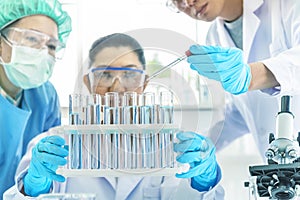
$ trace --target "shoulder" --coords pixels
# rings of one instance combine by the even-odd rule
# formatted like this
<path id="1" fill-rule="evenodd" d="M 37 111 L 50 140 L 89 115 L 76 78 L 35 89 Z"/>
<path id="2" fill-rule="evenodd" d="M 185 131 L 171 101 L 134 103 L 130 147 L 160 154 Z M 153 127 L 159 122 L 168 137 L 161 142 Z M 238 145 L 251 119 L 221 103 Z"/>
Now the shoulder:
<path id="1" fill-rule="evenodd" d="M 47 81 L 47 82 L 40 86 L 39 87 L 27 90 L 26 91 L 26 92 L 31 93 L 39 93 L 43 95 L 48 96 L 57 95 L 57 94 L 56 90 L 51 82 Z"/>
<path id="2" fill-rule="evenodd" d="M 283 10 L 284 9 L 299 8 L 300 4 L 300 1 L 298 0 L 280 0 L 279 2 Z"/>
<path id="3" fill-rule="evenodd" d="M 299 19 L 300 17 L 300 11 L 299 13 L 300 7 L 300 1 L 298 0 L 281 0 L 280 3 L 280 8 L 281 16 L 284 18 Z"/>
<path id="4" fill-rule="evenodd" d="M 58 101 L 58 95 L 56 90 L 53 85 L 53 84 L 48 81 L 47 82 L 40 86 L 39 87 L 27 90 L 24 91 L 25 98 L 34 98 L 36 102 L 37 101 L 43 102 L 47 103 L 55 101 Z"/>

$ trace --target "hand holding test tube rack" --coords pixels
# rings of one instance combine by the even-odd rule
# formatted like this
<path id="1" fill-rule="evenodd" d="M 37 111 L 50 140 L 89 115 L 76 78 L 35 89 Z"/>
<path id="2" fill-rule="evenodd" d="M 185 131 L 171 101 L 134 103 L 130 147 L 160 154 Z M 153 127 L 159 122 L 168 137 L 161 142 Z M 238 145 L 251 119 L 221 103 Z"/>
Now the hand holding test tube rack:
<path id="1" fill-rule="evenodd" d="M 181 164 L 176 162 L 176 156 L 173 150 L 173 146 L 175 139 L 175 134 L 179 131 L 179 127 L 174 124 L 174 114 L 173 97 L 172 93 L 168 91 L 160 92 L 160 100 L 158 105 L 155 104 L 155 97 L 154 93 L 148 92 L 138 95 L 134 92 L 125 92 L 121 104 L 118 93 L 114 92 L 107 92 L 104 97 L 96 94 L 88 95 L 76 94 L 70 95 L 69 119 L 70 125 L 51 128 L 50 134 L 60 135 L 66 139 L 69 150 L 68 164 L 58 169 L 57 173 L 67 177 L 82 176 L 93 176 L 91 177 L 136 175 L 143 176 L 171 176 L 188 170 L 190 166 Z"/>

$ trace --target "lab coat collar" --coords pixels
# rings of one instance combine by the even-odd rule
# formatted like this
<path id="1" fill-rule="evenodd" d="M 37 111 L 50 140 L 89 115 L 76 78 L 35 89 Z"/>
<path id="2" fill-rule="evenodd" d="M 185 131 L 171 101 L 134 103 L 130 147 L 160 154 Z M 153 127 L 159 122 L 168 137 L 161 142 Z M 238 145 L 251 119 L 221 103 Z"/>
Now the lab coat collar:
<path id="1" fill-rule="evenodd" d="M 229 34 L 225 28 L 224 25 L 224 20 L 220 18 L 217 18 L 216 21 L 216 25 L 218 34 L 220 38 L 220 40 L 219 41 L 221 46 L 226 47 L 234 47 L 235 45 Z"/>
<path id="2" fill-rule="evenodd" d="M 244 0 L 244 11 L 245 9 L 245 8 L 250 11 L 254 12 L 255 11 L 263 4 L 264 0 Z"/>
<path id="3" fill-rule="evenodd" d="M 244 57 L 244 61 L 248 61 L 249 56 L 252 44 L 255 36 L 260 24 L 260 19 L 256 16 L 255 11 L 263 4 L 263 0 L 246 0 L 244 1 L 243 20 L 243 45 Z"/>
<path id="4" fill-rule="evenodd" d="M 134 189 L 143 178 L 144 177 L 137 176 L 133 176 L 129 178 L 125 176 L 126 177 L 119 177 L 118 179 L 118 183 L 116 183 L 116 178 L 114 177 L 106 177 L 107 180 L 115 190 L 115 199 L 126 199 L 128 196 Z"/>
<path id="5" fill-rule="evenodd" d="M 254 12 L 263 4 L 263 0 L 246 0 L 244 1 L 243 22 L 243 42 L 244 60 L 247 61 L 249 56 L 253 40 L 258 29 L 260 24 L 260 20 L 259 19 L 255 14 Z M 217 31 L 219 35 L 220 39 L 219 41 L 221 46 L 226 47 L 234 47 L 235 45 L 228 32 L 225 28 L 224 25 L 224 20 L 220 18 L 217 18 L 216 21 Z"/>

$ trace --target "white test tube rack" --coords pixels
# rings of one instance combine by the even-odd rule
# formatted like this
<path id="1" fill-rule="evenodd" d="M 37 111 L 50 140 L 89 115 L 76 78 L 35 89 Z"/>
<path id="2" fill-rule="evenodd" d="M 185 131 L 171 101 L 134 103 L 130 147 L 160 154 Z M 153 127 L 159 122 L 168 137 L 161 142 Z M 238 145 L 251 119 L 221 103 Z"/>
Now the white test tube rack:
<path id="1" fill-rule="evenodd" d="M 57 173 L 68 177 L 76 177 L 80 176 L 89 177 L 98 177 L 111 176 L 115 177 L 126 176 L 173 176 L 177 173 L 185 172 L 189 169 L 189 165 L 176 162 L 176 154 L 173 150 L 173 144 L 176 133 L 180 130 L 176 125 L 172 124 L 97 124 L 92 125 L 67 125 L 56 127 L 49 130 L 51 134 L 62 136 L 66 140 L 66 144 L 69 148 L 68 164 L 57 169 Z M 160 140 L 151 140 L 151 138 L 145 139 L 145 135 L 151 135 L 158 139 L 161 135 L 172 138 L 170 144 L 160 144 Z M 126 143 L 125 145 L 121 139 L 123 134 L 129 134 L 131 138 L 135 137 L 137 142 L 136 144 Z M 114 135 L 118 135 L 120 139 L 117 145 L 110 140 Z M 150 140 L 153 144 L 147 146 L 154 149 L 144 149 L 143 143 Z M 147 156 L 140 155 L 146 152 Z M 135 145 L 139 148 L 131 148 Z M 146 160 L 144 158 L 151 158 Z"/>

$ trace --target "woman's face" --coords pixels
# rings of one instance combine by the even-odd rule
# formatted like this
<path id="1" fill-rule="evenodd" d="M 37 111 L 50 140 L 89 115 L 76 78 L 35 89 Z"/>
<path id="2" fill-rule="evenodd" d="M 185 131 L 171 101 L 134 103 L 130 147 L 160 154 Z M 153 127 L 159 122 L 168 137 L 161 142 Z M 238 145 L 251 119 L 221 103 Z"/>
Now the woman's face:
<path id="1" fill-rule="evenodd" d="M 84 75 L 84 82 L 91 92 L 103 95 L 107 92 L 118 92 L 121 97 L 125 91 L 134 91 L 138 93 L 142 93 L 144 89 L 145 85 L 145 78 L 144 74 L 139 73 L 144 70 L 141 62 L 140 62 L 137 54 L 128 47 L 107 47 L 102 50 L 96 54 L 94 63 L 92 64 L 92 68 L 96 68 L 95 73 L 90 73 L 90 75 Z M 117 68 L 128 68 L 128 70 L 117 70 Z M 105 67 L 110 67 L 110 69 L 105 70 Z M 104 69 L 102 70 L 96 70 L 99 69 Z"/>

